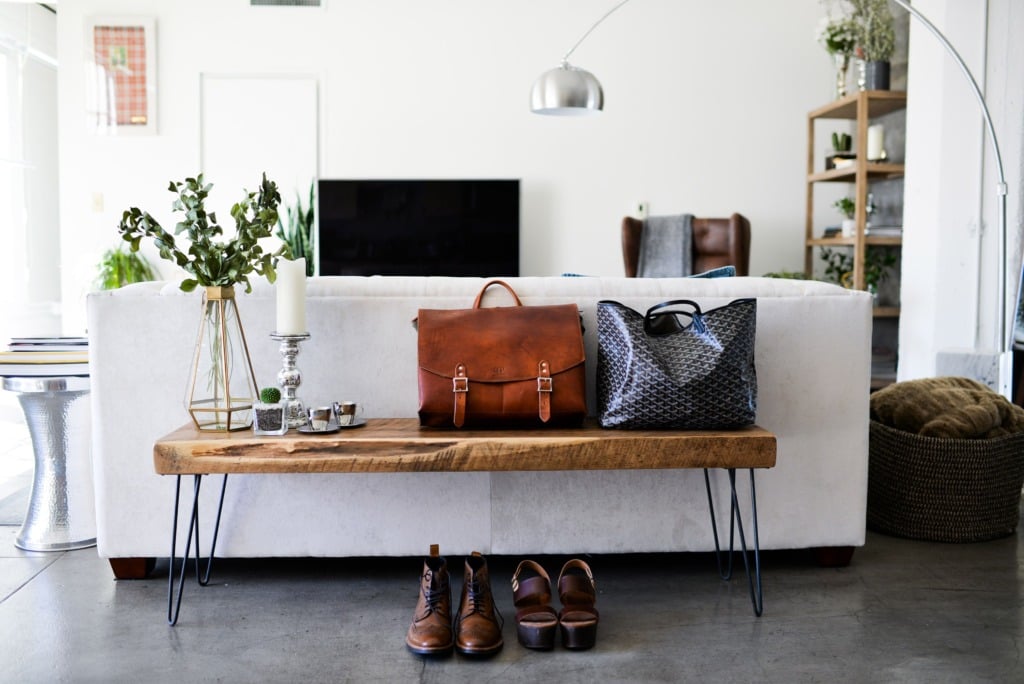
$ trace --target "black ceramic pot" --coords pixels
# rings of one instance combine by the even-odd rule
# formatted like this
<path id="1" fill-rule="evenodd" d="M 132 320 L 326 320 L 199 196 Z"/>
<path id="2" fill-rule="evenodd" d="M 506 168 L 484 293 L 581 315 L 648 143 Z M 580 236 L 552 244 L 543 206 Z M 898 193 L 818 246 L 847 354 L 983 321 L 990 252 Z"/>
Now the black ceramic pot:
<path id="1" fill-rule="evenodd" d="M 890 63 L 887 61 L 867 61 L 865 67 L 865 90 L 890 90 Z"/>

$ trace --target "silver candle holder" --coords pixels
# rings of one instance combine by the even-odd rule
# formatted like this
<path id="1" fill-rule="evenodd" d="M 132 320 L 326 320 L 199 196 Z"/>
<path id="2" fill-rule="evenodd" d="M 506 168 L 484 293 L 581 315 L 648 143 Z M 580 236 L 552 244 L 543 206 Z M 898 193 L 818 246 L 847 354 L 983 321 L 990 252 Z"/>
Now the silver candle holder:
<path id="1" fill-rule="evenodd" d="M 301 384 L 301 373 L 295 364 L 299 349 L 299 343 L 310 338 L 310 333 L 294 334 L 282 334 L 275 332 L 270 335 L 272 339 L 280 342 L 280 351 L 283 361 L 283 365 L 277 376 L 282 392 L 281 402 L 285 409 L 285 419 L 289 428 L 296 428 L 304 426 L 307 420 L 305 407 L 301 399 L 297 397 L 297 389 Z"/>

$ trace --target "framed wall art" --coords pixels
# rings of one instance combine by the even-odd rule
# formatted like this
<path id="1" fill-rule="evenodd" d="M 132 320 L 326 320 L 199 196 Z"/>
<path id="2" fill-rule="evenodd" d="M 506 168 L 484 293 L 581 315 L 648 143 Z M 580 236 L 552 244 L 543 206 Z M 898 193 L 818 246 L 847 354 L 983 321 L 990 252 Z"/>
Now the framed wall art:
<path id="1" fill-rule="evenodd" d="M 87 62 L 91 77 L 87 79 L 86 107 L 89 126 L 98 134 L 119 135 L 156 134 L 156 72 L 155 23 L 152 18 L 138 17 L 91 17 L 86 20 L 85 48 L 89 57 Z"/>

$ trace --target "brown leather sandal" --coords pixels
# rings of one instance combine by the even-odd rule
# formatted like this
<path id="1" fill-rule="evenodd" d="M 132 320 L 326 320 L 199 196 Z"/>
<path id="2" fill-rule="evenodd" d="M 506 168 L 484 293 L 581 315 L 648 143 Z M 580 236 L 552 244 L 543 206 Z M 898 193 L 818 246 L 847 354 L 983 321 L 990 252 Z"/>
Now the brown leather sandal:
<path id="1" fill-rule="evenodd" d="M 563 607 L 559 614 L 563 646 L 569 649 L 589 649 L 595 645 L 599 615 L 594 606 L 596 599 L 596 587 L 591 570 L 587 563 L 579 559 L 572 559 L 563 566 L 558 581 L 559 596 Z"/>
<path id="2" fill-rule="evenodd" d="M 516 620 L 518 640 L 524 647 L 545 650 L 553 648 L 558 618 L 558 614 L 550 605 L 552 594 L 549 574 L 538 564 L 530 560 L 523 560 L 518 566 L 512 578 L 513 597 L 516 610 Z M 527 570 L 531 575 L 520 580 L 520 574 Z"/>

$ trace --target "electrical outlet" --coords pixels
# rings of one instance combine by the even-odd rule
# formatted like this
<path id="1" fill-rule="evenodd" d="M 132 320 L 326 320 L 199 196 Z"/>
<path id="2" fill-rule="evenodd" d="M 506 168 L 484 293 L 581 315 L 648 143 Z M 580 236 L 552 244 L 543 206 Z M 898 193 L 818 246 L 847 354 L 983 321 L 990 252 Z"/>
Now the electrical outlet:
<path id="1" fill-rule="evenodd" d="M 94 192 L 92 195 L 92 211 L 98 213 L 103 212 L 104 208 L 104 196 L 102 192 Z"/>
<path id="2" fill-rule="evenodd" d="M 636 218 L 640 219 L 644 219 L 648 217 L 649 209 L 649 204 L 645 201 L 637 201 L 634 206 L 633 213 Z"/>

